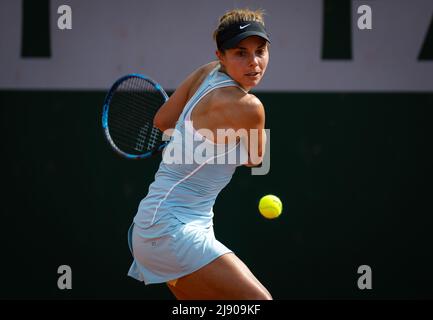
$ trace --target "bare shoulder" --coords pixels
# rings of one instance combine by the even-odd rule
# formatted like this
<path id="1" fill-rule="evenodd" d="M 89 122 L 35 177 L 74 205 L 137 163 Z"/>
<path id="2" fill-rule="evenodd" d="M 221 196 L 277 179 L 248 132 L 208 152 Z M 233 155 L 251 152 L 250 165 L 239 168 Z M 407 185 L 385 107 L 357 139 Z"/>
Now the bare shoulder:
<path id="1" fill-rule="evenodd" d="M 232 86 L 229 87 L 221 88 L 221 94 L 220 98 L 222 103 L 229 105 L 234 105 L 238 108 L 242 109 L 246 112 L 251 112 L 254 110 L 258 111 L 263 109 L 263 105 L 261 101 L 253 94 L 243 92 L 243 91 L 236 87 Z"/>
<path id="2" fill-rule="evenodd" d="M 207 74 L 216 67 L 219 63 L 218 61 L 213 61 L 211 62 L 206 64 L 199 68 L 203 70 L 203 72 Z"/>
<path id="3" fill-rule="evenodd" d="M 188 99 L 193 95 L 198 88 L 199 86 L 209 73 L 212 70 L 218 65 L 218 61 L 213 61 L 211 62 L 201 66 L 195 70 L 190 74 L 186 80 L 188 89 L 188 94 L 187 92 Z"/>
<path id="4" fill-rule="evenodd" d="M 255 113 L 259 113 L 264 112 L 264 107 L 262 103 L 255 95 L 251 94 L 245 94 L 239 101 L 239 106 L 243 108 L 245 112 L 254 114 Z"/>
<path id="5" fill-rule="evenodd" d="M 206 64 L 199 67 L 195 70 L 194 70 L 190 76 L 192 78 L 195 80 L 199 80 L 199 79 L 208 75 L 210 71 L 214 69 L 218 64 L 218 62 L 217 61 L 213 61 L 211 62 Z"/>
<path id="6" fill-rule="evenodd" d="M 232 121 L 233 127 L 255 127 L 264 125 L 265 117 L 265 111 L 262 102 L 255 95 L 243 92 L 235 87 L 222 88 L 225 90 L 224 98 L 220 100 L 224 111 Z"/>
<path id="7" fill-rule="evenodd" d="M 255 95 L 251 94 L 246 94 L 244 98 L 240 100 L 240 107 L 239 105 L 241 111 L 244 115 L 244 121 L 242 121 L 246 127 L 259 127 L 264 125 L 265 117 L 265 112 L 264 107 L 262 103 Z"/>

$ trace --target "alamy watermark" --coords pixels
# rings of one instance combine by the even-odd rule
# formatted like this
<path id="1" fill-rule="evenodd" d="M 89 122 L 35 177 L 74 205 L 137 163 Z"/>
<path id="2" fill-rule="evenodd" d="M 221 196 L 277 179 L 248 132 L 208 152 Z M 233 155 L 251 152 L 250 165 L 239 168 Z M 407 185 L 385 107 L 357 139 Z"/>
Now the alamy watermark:
<path id="1" fill-rule="evenodd" d="M 162 160 L 165 164 L 196 164 L 200 165 L 209 164 L 218 164 L 245 165 L 253 166 L 252 171 L 252 175 L 266 175 L 270 169 L 270 129 L 217 129 L 216 134 L 211 130 L 203 128 L 196 130 L 188 130 L 187 127 L 193 127 L 192 122 L 189 120 L 184 123 L 185 128 L 184 133 L 176 129 L 167 129 L 164 133 L 163 140 L 171 142 L 164 148 Z"/>
<path id="2" fill-rule="evenodd" d="M 68 5 L 62 5 L 58 7 L 57 12 L 57 13 L 62 15 L 58 17 L 57 24 L 57 25 L 60 30 L 63 30 L 68 29 L 68 30 L 72 29 L 72 10 L 70 6 Z"/>
<path id="3" fill-rule="evenodd" d="M 357 13 L 362 15 L 358 18 L 357 23 L 358 28 L 361 30 L 367 29 L 370 30 L 372 29 L 372 11 L 370 6 L 366 5 L 362 5 L 357 8 Z"/>
<path id="4" fill-rule="evenodd" d="M 60 290 L 71 289 L 72 289 L 72 270 L 70 266 L 68 265 L 62 265 L 58 267 L 57 272 L 57 273 L 62 275 L 58 278 L 57 285 Z"/>
<path id="5" fill-rule="evenodd" d="M 372 289 L 372 270 L 370 266 L 366 265 L 362 265 L 358 267 L 357 273 L 362 275 L 358 278 L 357 285 L 360 290 L 368 289 Z"/>

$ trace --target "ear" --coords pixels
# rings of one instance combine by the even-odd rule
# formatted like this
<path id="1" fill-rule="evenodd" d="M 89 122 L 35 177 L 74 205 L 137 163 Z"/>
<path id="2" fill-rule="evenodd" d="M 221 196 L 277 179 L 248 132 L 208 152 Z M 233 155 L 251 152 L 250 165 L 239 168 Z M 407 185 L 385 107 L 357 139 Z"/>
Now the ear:
<path id="1" fill-rule="evenodd" d="M 220 50 L 216 50 L 215 53 L 220 63 L 223 64 L 224 56 L 223 52 L 222 54 Z"/>

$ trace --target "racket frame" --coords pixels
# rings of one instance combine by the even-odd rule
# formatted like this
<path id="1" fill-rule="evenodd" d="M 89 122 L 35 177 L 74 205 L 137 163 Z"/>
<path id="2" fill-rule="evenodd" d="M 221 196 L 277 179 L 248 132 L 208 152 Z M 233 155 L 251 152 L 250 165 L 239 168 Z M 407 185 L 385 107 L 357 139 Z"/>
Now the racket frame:
<path id="1" fill-rule="evenodd" d="M 135 73 L 131 73 L 121 77 L 113 84 L 106 96 L 104 100 L 103 110 L 102 115 L 102 126 L 106 139 L 117 154 L 128 159 L 132 159 L 137 160 L 151 157 L 153 155 L 160 152 L 167 145 L 169 141 L 163 141 L 163 143 L 153 149 L 146 152 L 142 154 L 136 155 L 130 154 L 123 151 L 115 144 L 110 134 L 108 123 L 108 115 L 110 103 L 117 88 L 125 81 L 130 78 L 140 78 L 147 81 L 153 85 L 155 89 L 159 91 L 167 101 L 169 97 L 160 84 L 148 77 L 144 75 Z"/>

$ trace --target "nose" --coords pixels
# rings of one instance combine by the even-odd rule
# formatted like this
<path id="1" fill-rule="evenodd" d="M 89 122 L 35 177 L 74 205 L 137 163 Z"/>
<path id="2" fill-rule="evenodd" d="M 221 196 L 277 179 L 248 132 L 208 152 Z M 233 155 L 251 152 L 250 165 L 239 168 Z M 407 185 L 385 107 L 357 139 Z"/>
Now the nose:
<path id="1" fill-rule="evenodd" d="M 257 66 L 259 64 L 258 60 L 258 56 L 254 54 L 253 54 L 250 59 L 249 65 L 252 66 Z"/>

